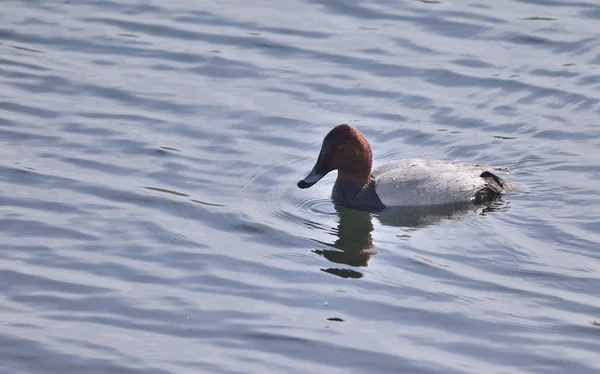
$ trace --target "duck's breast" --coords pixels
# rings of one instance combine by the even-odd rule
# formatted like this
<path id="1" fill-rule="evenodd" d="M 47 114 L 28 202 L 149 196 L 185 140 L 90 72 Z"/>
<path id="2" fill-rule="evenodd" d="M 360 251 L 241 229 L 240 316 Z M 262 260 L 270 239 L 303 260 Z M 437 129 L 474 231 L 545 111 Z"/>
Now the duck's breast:
<path id="1" fill-rule="evenodd" d="M 375 191 L 385 206 L 417 206 L 447 204 L 463 202 L 469 202 L 474 195 L 487 184 L 480 176 L 482 172 L 493 169 L 488 166 L 437 160 L 406 159 L 387 163 L 377 168 L 372 172 L 375 179 Z"/>

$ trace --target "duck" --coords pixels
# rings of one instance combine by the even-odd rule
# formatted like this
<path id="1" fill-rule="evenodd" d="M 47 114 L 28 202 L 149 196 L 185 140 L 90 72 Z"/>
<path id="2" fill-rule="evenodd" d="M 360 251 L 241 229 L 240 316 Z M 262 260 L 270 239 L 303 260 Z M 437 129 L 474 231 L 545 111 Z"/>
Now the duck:
<path id="1" fill-rule="evenodd" d="M 337 178 L 333 187 L 331 197 L 334 204 L 365 211 L 378 212 L 390 207 L 409 207 L 443 205 L 466 203 L 481 204 L 495 200 L 515 187 L 495 174 L 500 171 L 508 174 L 507 168 L 454 161 L 418 159 L 414 158 L 392 161 L 379 166 L 372 170 L 372 153 L 370 144 L 356 126 L 341 124 L 332 129 L 324 138 L 316 163 L 308 175 L 297 183 L 297 187 L 304 189 L 310 188 L 331 171 L 337 170 Z"/>

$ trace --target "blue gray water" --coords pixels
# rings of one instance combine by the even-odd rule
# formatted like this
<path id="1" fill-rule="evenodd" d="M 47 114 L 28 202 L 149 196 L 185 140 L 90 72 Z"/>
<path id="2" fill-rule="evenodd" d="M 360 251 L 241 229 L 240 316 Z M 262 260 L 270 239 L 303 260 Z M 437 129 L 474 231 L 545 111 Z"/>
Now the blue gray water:
<path id="1" fill-rule="evenodd" d="M 600 6 L 595 1 L 397 1 L 287 0 L 281 1 L 1 1 L 0 26 L 0 373 L 600 373 L 600 265 Z M 295 185 L 311 168 L 325 133 L 339 122 L 357 125 L 371 141 L 377 164 L 403 157 L 455 159 L 508 167 L 519 191 L 486 208 L 459 211 L 400 210 L 370 214 L 334 207 L 328 198 L 335 172 L 307 191 Z"/>

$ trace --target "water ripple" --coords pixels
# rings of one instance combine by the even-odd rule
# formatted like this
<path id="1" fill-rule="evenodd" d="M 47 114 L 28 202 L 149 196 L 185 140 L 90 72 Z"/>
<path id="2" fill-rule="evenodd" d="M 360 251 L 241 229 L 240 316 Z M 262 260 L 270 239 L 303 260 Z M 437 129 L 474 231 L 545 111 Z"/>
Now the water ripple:
<path id="1" fill-rule="evenodd" d="M 598 373 L 600 305 L 594 291 L 600 287 L 599 210 L 598 49 L 597 33 L 598 3 L 551 0 L 472 3 L 390 0 L 361 2 L 288 0 L 265 5 L 234 0 L 221 2 L 18 1 L 8 0 L 0 17 L 0 205 L 0 284 L 3 325 L 0 340 L 0 356 L 5 372 L 50 373 L 315 372 L 501 373 Z M 375 165 L 402 157 L 450 158 L 509 167 L 519 190 L 490 205 L 392 209 L 375 214 L 337 207 L 330 200 L 335 171 L 306 191 L 295 186 L 314 164 L 324 135 L 338 122 L 357 125 L 372 143 Z"/>

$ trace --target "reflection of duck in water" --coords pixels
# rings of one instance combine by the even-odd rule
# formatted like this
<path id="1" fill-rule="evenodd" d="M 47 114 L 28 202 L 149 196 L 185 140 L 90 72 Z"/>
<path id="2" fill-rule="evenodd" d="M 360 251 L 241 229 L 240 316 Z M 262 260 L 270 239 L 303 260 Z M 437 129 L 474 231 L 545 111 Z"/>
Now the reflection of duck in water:
<path id="1" fill-rule="evenodd" d="M 326 249 L 322 249 L 314 250 L 313 252 L 323 256 L 333 263 L 344 264 L 356 267 L 366 267 L 370 258 L 376 253 L 371 249 L 373 246 L 371 233 L 373 230 L 373 226 L 370 214 L 366 212 L 335 206 L 339 219 L 338 229 L 333 231 L 338 235 L 336 241 L 332 244 L 320 241 L 318 242 L 338 250 Z M 345 278 L 361 278 L 363 274 L 354 270 L 329 268 L 321 270 Z"/>
<path id="2" fill-rule="evenodd" d="M 379 220 L 381 224 L 388 226 L 402 227 L 415 229 L 424 228 L 428 226 L 450 223 L 457 223 L 461 221 L 469 214 L 477 214 L 484 215 L 489 212 L 506 210 L 508 207 L 503 201 L 494 201 L 482 205 L 478 205 L 466 203 L 452 204 L 434 206 L 390 208 L 373 215 Z"/>
<path id="3" fill-rule="evenodd" d="M 338 228 L 333 230 L 337 237 L 334 243 L 329 243 L 318 241 L 319 243 L 335 249 L 317 249 L 312 252 L 324 257 L 335 264 L 343 264 L 355 267 L 368 267 L 368 262 L 377 252 L 372 249 L 374 245 L 371 233 L 374 228 L 372 221 L 374 216 L 382 225 L 414 229 L 418 229 L 433 225 L 459 222 L 470 214 L 484 214 L 495 211 L 508 209 L 506 205 L 501 202 L 496 202 L 481 206 L 476 206 L 472 204 L 458 204 L 430 207 L 418 207 L 391 209 L 387 209 L 379 213 L 373 214 L 367 212 L 335 206 L 339 219 Z M 335 268 L 329 268 L 320 270 L 345 278 L 363 278 L 363 273 L 351 269 Z"/>

